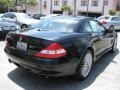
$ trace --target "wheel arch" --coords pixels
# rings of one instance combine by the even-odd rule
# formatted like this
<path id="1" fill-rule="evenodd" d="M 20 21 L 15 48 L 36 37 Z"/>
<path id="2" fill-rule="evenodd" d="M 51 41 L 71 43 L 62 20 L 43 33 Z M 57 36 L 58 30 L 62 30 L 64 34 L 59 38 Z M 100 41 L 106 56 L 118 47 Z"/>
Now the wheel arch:
<path id="1" fill-rule="evenodd" d="M 93 61 L 95 61 L 94 58 L 95 55 L 94 50 L 92 47 L 87 47 L 81 57 L 82 58 L 86 51 L 89 50 L 90 50 L 93 56 Z"/>
<path id="2" fill-rule="evenodd" d="M 23 26 L 27 26 L 28 28 L 28 25 L 26 24 L 22 24 L 21 26 L 21 30 Z"/>
<path id="3" fill-rule="evenodd" d="M 93 58 L 93 62 L 92 63 L 94 62 L 94 49 L 91 47 L 87 47 L 89 48 L 86 48 L 81 57 L 79 63 L 76 68 L 76 71 L 74 72 L 78 73 L 80 65 L 82 62 L 82 60 L 86 52 L 89 51 L 92 53 Z M 83 78 L 84 81 L 85 78 L 87 77 Z M 82 78 L 81 77 L 81 79 L 82 79 Z"/>
<path id="4" fill-rule="evenodd" d="M 90 46 L 86 48 L 82 53 L 80 58 L 78 66 L 80 64 L 83 57 L 87 50 L 90 50 L 93 56 L 93 63 L 95 60 L 95 54 L 94 49 Z"/>

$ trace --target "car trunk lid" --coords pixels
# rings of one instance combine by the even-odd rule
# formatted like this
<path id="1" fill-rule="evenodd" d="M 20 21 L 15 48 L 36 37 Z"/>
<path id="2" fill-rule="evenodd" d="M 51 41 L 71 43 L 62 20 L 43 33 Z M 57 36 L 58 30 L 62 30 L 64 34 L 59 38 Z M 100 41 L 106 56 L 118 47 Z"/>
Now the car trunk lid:
<path id="1" fill-rule="evenodd" d="M 13 49 L 21 53 L 25 53 L 24 54 L 32 56 L 39 51 L 40 51 L 48 46 L 53 43 L 57 42 L 56 38 L 57 40 L 58 38 L 63 36 L 67 34 L 67 33 L 60 32 L 54 31 L 39 31 L 37 30 L 33 31 L 35 30 L 31 30 L 29 31 L 22 31 L 24 32 L 20 31 L 18 33 L 18 31 L 14 34 L 9 37 L 8 35 L 7 37 L 7 41 L 12 49 Z"/>

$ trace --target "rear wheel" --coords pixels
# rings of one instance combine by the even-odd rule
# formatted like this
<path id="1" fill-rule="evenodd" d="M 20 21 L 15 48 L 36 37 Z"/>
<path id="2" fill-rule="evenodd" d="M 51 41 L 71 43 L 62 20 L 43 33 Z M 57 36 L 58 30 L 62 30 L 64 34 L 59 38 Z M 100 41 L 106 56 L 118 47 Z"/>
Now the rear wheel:
<path id="1" fill-rule="evenodd" d="M 89 74 L 91 70 L 93 62 L 93 55 L 91 51 L 89 50 L 87 50 L 83 56 L 83 57 L 77 69 L 77 73 L 76 74 L 77 78 L 82 79 L 80 80 L 84 80 Z"/>
<path id="2" fill-rule="evenodd" d="M 23 25 L 22 24 L 21 29 L 28 28 L 28 26 L 27 25 Z"/>

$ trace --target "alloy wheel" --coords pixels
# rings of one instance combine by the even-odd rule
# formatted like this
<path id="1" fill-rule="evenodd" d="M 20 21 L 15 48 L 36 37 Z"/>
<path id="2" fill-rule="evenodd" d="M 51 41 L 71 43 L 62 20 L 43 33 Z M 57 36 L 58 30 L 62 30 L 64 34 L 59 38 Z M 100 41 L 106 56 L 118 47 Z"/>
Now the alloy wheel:
<path id="1" fill-rule="evenodd" d="M 81 74 L 85 77 L 88 75 L 91 69 L 92 63 L 92 55 L 89 53 L 87 53 L 84 57 L 84 58 L 81 70 Z"/>

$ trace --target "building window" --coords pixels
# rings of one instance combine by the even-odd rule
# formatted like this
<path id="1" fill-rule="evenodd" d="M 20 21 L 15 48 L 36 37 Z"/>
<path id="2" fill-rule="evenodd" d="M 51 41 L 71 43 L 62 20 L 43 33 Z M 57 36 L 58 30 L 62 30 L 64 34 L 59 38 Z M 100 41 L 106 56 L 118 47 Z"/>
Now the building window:
<path id="1" fill-rule="evenodd" d="M 47 1 L 44 1 L 44 6 L 43 4 L 44 8 L 47 8 Z"/>
<path id="2" fill-rule="evenodd" d="M 108 3 L 108 0 L 105 0 L 104 2 L 104 6 L 105 4 L 107 7 Z"/>
<path id="3" fill-rule="evenodd" d="M 98 6 L 98 0 L 92 0 L 92 6 Z"/>
<path id="4" fill-rule="evenodd" d="M 62 5 L 67 5 L 68 4 L 68 0 L 63 0 L 62 3 Z"/>
<path id="5" fill-rule="evenodd" d="M 82 0 L 81 2 L 81 6 L 87 6 L 87 0 Z"/>
<path id="6" fill-rule="evenodd" d="M 59 1 L 57 0 L 54 1 L 54 6 L 59 6 Z"/>
<path id="7" fill-rule="evenodd" d="M 120 11 L 120 1 L 117 2 L 116 10 L 119 11 Z"/>

